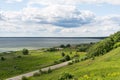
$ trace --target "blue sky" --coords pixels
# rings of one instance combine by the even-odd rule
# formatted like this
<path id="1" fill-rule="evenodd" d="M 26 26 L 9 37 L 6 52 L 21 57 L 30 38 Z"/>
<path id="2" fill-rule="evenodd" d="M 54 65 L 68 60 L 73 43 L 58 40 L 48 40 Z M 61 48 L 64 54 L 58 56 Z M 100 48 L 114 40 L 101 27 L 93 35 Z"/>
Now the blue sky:
<path id="1" fill-rule="evenodd" d="M 103 36 L 107 36 L 116 32 L 120 30 L 120 1 L 118 0 L 75 0 L 50 0 L 0 0 L 0 37 L 91 37 L 95 36 L 96 37 Z"/>

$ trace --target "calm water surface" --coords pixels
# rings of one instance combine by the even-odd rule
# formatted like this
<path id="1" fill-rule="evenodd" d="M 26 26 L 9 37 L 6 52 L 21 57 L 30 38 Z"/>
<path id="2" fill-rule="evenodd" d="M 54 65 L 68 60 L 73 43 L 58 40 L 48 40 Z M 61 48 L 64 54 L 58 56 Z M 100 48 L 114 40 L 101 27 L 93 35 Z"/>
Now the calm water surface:
<path id="1" fill-rule="evenodd" d="M 84 38 L 80 37 L 36 37 L 32 38 L 34 37 L 28 37 L 30 38 L 24 37 L 25 38 L 21 37 L 15 38 L 5 37 L 7 38 L 0 38 L 0 52 L 7 51 L 20 50 L 24 48 L 32 49 L 36 49 L 45 48 L 56 46 L 63 44 L 79 44 L 84 43 L 97 42 L 103 39 L 104 38 L 91 38 L 93 37 L 89 38 L 85 37 Z"/>

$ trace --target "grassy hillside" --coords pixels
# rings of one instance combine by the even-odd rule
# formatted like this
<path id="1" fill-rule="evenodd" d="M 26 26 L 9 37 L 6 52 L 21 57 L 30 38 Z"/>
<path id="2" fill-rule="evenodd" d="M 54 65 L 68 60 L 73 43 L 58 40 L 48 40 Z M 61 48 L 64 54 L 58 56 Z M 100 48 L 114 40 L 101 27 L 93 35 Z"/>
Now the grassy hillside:
<path id="1" fill-rule="evenodd" d="M 119 80 L 120 78 L 120 47 L 119 47 L 115 49 L 114 49 L 106 54 L 102 56 L 97 57 L 96 56 L 94 60 L 90 59 L 71 65 L 55 70 L 51 73 L 47 74 L 42 74 L 41 76 L 35 77 L 30 78 L 30 80 L 58 80 L 58 79 L 61 75 L 61 73 L 67 72 L 74 75 L 75 78 L 78 78 L 75 80 L 79 79 L 77 80 Z"/>
<path id="2" fill-rule="evenodd" d="M 72 58 L 73 54 L 74 56 L 76 52 L 74 49 L 64 49 L 59 51 L 54 51 L 50 52 L 52 51 L 38 50 L 30 50 L 30 54 L 28 55 L 23 55 L 21 51 L 14 52 L 10 53 L 2 54 L 0 52 L 0 58 L 3 57 L 6 59 L 4 60 L 0 60 L 0 79 L 2 79 L 10 77 L 24 73 L 32 71 L 37 69 L 41 69 L 43 67 L 50 66 L 48 65 L 52 65 L 55 63 L 53 62 L 62 58 L 61 54 L 63 51 L 66 55 L 69 54 Z M 79 51 L 78 54 L 81 54 Z M 72 52 L 72 54 L 69 53 Z"/>
<path id="3" fill-rule="evenodd" d="M 120 45 L 119 41 L 120 43 L 120 31 L 117 32 L 112 35 L 111 35 L 107 38 L 102 40 L 94 45 L 90 48 L 89 49 L 87 52 L 88 52 L 88 55 L 86 56 L 90 57 L 88 58 L 96 56 L 103 55 L 115 48 L 119 47 Z"/>

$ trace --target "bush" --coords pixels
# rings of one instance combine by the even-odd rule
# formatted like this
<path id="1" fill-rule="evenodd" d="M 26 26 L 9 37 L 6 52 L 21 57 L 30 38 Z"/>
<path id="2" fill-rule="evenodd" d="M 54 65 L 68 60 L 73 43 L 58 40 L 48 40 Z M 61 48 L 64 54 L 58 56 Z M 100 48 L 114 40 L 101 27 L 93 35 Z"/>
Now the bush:
<path id="1" fill-rule="evenodd" d="M 47 73 L 51 73 L 53 71 L 49 68 L 47 72 Z"/>
<path id="2" fill-rule="evenodd" d="M 86 56 L 82 58 L 81 61 L 83 61 L 89 58 Z"/>
<path id="3" fill-rule="evenodd" d="M 40 72 L 37 72 L 32 75 L 34 76 L 40 76 Z"/>
<path id="4" fill-rule="evenodd" d="M 22 52 L 24 55 L 28 55 L 29 54 L 29 50 L 24 48 L 22 51 Z"/>
<path id="5" fill-rule="evenodd" d="M 54 61 L 54 64 L 59 64 L 60 62 L 61 61 L 56 61 L 58 60 Z"/>
<path id="6" fill-rule="evenodd" d="M 63 52 L 61 54 L 63 58 L 65 55 L 65 53 Z"/>
<path id="7" fill-rule="evenodd" d="M 74 62 L 69 62 L 68 65 L 72 65 L 73 63 Z"/>
<path id="8" fill-rule="evenodd" d="M 72 54 L 72 52 L 69 53 Z"/>
<path id="9" fill-rule="evenodd" d="M 66 61 L 69 61 L 71 59 L 69 55 L 66 55 L 65 58 Z"/>
<path id="10" fill-rule="evenodd" d="M 22 56 L 17 56 L 17 58 L 22 58 Z"/>
<path id="11" fill-rule="evenodd" d="M 74 58 L 79 57 L 79 54 L 76 54 L 73 56 Z"/>
<path id="12" fill-rule="evenodd" d="M 66 61 L 65 57 L 59 60 L 61 62 L 65 62 Z"/>
<path id="13" fill-rule="evenodd" d="M 49 48 L 47 51 L 53 52 L 58 50 L 55 48 Z"/>
<path id="14" fill-rule="evenodd" d="M 72 46 L 69 44 L 67 44 L 66 47 L 69 48 Z"/>
<path id="15" fill-rule="evenodd" d="M 22 79 L 23 80 L 29 80 L 27 77 L 23 76 Z"/>
<path id="16" fill-rule="evenodd" d="M 77 58 L 76 58 L 72 61 L 75 63 L 79 62 L 80 60 Z"/>
<path id="17" fill-rule="evenodd" d="M 65 48 L 65 45 L 61 44 L 63 45 L 60 45 L 60 48 Z"/>
<path id="18" fill-rule="evenodd" d="M 110 51 L 115 47 L 117 47 L 117 44 L 119 47 L 119 43 L 117 42 L 120 42 L 120 31 L 118 31 L 118 32 L 114 34 L 103 40 L 102 40 L 99 42 L 95 44 L 91 47 L 89 48 L 87 56 L 90 58 L 93 56 L 96 56 L 103 55 Z"/>
<path id="19" fill-rule="evenodd" d="M 73 79 L 74 76 L 72 74 L 68 73 L 64 73 L 62 74 L 61 74 L 59 79 L 57 80 L 68 80 Z"/>
<path id="20" fill-rule="evenodd" d="M 3 57 L 1 57 L 1 60 L 4 61 L 6 59 Z"/>

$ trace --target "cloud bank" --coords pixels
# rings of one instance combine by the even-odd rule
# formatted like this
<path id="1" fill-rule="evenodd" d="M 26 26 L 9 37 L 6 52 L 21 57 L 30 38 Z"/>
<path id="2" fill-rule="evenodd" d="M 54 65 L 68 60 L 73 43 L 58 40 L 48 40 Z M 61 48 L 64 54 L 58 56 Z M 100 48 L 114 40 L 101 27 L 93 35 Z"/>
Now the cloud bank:
<path id="1" fill-rule="evenodd" d="M 76 5 L 78 4 L 87 3 L 91 4 L 96 3 L 98 4 L 107 3 L 115 5 L 119 5 L 120 3 L 120 1 L 118 0 L 95 0 L 53 0 L 29 0 L 28 4 L 25 4 L 28 6 L 18 11 L 4 11 L 4 10 L 0 12 L 0 32 L 6 36 L 32 36 L 37 37 L 35 36 L 47 37 L 54 36 L 54 37 L 58 36 L 60 37 L 64 36 L 73 37 L 79 37 L 88 36 L 86 37 L 95 36 L 107 36 L 119 30 L 120 30 L 120 15 L 114 15 L 98 16 L 94 13 L 92 11 L 86 10 L 80 10 Z M 22 0 L 5 0 L 11 4 L 13 2 L 22 2 Z M 2 35 L 0 35 L 0 36 L 4 36 Z M 38 6 L 35 6 L 36 5 Z"/>

